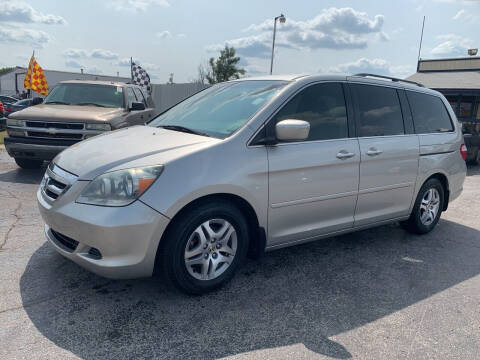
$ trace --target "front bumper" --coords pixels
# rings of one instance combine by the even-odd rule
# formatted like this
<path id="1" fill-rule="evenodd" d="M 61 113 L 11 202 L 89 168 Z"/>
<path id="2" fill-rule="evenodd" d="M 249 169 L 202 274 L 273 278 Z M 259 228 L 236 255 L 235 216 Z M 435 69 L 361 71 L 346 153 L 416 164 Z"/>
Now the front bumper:
<path id="1" fill-rule="evenodd" d="M 10 156 L 16 158 L 25 158 L 39 160 L 52 160 L 58 153 L 77 142 L 73 141 L 54 141 L 43 139 L 33 139 L 18 137 L 14 137 L 6 136 L 4 140 L 5 147 Z"/>
<path id="2" fill-rule="evenodd" d="M 86 269 L 104 277 L 120 279 L 145 277 L 153 274 L 156 254 L 160 239 L 170 220 L 138 200 L 126 207 L 107 207 L 88 205 L 75 203 L 75 199 L 88 182 L 84 181 L 76 181 L 68 191 L 56 200 L 52 202 L 45 198 L 40 188 L 36 194 L 41 215 L 46 224 L 45 233 L 48 240 L 58 252 Z M 64 246 L 59 240 L 58 234 L 74 240 L 79 244 L 73 248 Z M 97 249 L 101 255 L 100 259 L 91 255 L 91 248 Z"/>

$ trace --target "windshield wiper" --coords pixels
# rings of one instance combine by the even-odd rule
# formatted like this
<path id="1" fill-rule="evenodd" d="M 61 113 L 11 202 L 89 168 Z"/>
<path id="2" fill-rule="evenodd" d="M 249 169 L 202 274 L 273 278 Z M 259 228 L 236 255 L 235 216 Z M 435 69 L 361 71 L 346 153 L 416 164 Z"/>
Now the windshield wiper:
<path id="1" fill-rule="evenodd" d="M 46 104 L 58 104 L 71 105 L 71 104 L 66 102 L 60 101 L 50 101 L 43 103 Z"/>
<path id="2" fill-rule="evenodd" d="M 160 125 L 156 127 L 163 128 L 170 130 L 184 132 L 202 136 L 210 137 L 211 136 L 207 134 L 199 131 L 182 126 L 176 125 Z"/>
<path id="3" fill-rule="evenodd" d="M 79 106 L 87 105 L 91 105 L 101 107 L 107 107 L 103 105 L 96 103 L 86 102 L 84 103 L 78 103 L 74 105 L 81 105 Z"/>

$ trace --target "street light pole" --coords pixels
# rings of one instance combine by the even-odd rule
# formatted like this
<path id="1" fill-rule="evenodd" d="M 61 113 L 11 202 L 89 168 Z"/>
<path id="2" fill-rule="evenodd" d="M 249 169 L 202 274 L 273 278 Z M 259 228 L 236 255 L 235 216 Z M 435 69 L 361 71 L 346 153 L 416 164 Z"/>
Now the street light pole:
<path id="1" fill-rule="evenodd" d="M 276 30 L 276 26 L 277 20 L 280 20 L 280 23 L 285 23 L 286 19 L 284 15 L 282 13 L 281 15 L 274 18 L 274 27 L 273 36 L 272 49 L 271 60 L 270 75 L 272 75 L 273 69 L 274 52 L 275 42 Z"/>

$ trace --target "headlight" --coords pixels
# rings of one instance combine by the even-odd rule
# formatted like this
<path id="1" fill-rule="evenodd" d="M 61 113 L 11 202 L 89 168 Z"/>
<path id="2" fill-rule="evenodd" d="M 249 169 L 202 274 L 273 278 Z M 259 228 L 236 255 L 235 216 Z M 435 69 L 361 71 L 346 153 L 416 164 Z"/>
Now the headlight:
<path id="1" fill-rule="evenodd" d="M 146 167 L 121 170 L 106 173 L 99 176 L 89 183 L 77 199 L 76 202 L 86 204 L 106 206 L 126 206 L 134 201 L 149 188 L 152 183 L 159 177 L 163 170 L 163 165 L 161 165 Z"/>
<path id="2" fill-rule="evenodd" d="M 6 122 L 7 126 L 14 126 L 21 127 L 25 126 L 25 121 L 23 120 L 9 119 L 8 118 Z"/>
<path id="3" fill-rule="evenodd" d="M 86 129 L 89 130 L 108 131 L 112 130 L 111 129 L 111 125 L 110 124 L 100 123 L 87 123 L 86 125 Z"/>

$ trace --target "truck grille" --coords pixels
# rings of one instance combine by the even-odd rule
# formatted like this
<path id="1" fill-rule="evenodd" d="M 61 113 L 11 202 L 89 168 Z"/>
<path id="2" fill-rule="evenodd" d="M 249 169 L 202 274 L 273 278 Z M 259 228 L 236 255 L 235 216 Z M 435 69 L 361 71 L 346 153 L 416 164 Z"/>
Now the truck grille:
<path id="1" fill-rule="evenodd" d="M 45 128 L 64 129 L 83 130 L 84 128 L 84 124 L 80 123 L 68 123 L 52 122 L 30 121 L 26 121 L 26 125 L 27 127 L 40 128 Z"/>
<path id="2" fill-rule="evenodd" d="M 57 139 L 76 140 L 81 141 L 84 137 L 84 124 L 82 123 L 51 122 L 41 121 L 26 121 L 26 136 L 32 138 Z"/>
<path id="3" fill-rule="evenodd" d="M 77 176 L 66 171 L 62 169 L 53 163 L 50 163 L 45 174 L 41 184 L 42 193 L 47 199 L 52 202 L 58 199 L 61 195 L 65 193 L 68 189 L 76 180 Z"/>

